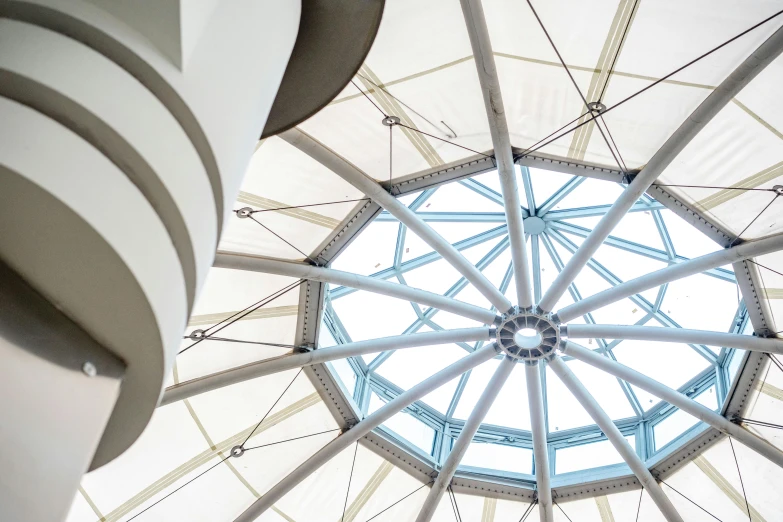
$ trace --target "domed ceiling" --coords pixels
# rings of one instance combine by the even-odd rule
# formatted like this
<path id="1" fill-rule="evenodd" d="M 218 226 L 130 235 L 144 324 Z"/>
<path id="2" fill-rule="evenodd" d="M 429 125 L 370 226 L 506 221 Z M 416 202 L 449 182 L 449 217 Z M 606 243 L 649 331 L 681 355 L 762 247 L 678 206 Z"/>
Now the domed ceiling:
<path id="1" fill-rule="evenodd" d="M 85 476 L 69 520 L 406 521 L 779 520 L 783 515 L 774 485 L 783 479 L 781 326 L 783 322 L 783 109 L 778 92 L 783 79 L 783 3 L 594 1 L 514 2 L 495 0 L 388 1 L 377 40 L 356 78 L 329 106 L 296 128 L 258 143 L 212 270 L 192 317 L 166 393 L 147 431 L 125 455 Z"/>

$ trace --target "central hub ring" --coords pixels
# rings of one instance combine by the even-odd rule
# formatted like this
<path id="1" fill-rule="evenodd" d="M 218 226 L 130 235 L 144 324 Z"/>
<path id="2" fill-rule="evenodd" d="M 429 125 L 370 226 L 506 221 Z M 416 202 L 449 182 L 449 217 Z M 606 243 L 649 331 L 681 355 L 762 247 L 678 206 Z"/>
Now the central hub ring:
<path id="1" fill-rule="evenodd" d="M 533 313 L 521 312 L 505 316 L 498 328 L 496 341 L 502 350 L 509 356 L 522 361 L 531 362 L 550 357 L 558 346 L 560 342 L 560 331 L 557 325 L 548 317 Z"/>

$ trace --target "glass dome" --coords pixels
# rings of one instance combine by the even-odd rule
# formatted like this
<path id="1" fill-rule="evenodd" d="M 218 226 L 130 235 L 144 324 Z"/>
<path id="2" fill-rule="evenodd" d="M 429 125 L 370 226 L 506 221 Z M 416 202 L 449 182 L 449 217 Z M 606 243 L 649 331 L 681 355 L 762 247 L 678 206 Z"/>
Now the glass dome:
<path id="1" fill-rule="evenodd" d="M 558 273 L 625 188 L 623 184 L 520 166 L 516 167 L 534 290 L 534 303 L 538 303 Z M 638 200 L 552 309 L 559 310 L 582 299 L 657 270 L 719 250 L 719 246 L 647 194 Z M 509 239 L 498 175 L 494 170 L 399 198 L 476 266 L 513 303 L 517 303 Z M 729 265 L 654 287 L 569 320 L 568 324 L 610 324 L 693 329 L 742 333 L 747 325 L 747 313 L 740 300 L 733 271 Z M 488 309 L 492 305 L 471 283 L 414 233 L 387 212 L 382 212 L 333 263 L 332 267 L 437 293 Z M 735 349 L 697 344 L 587 337 L 576 341 L 688 395 L 715 411 L 722 405 L 741 356 Z M 326 297 L 320 347 L 391 336 L 480 326 L 480 322 L 412 302 L 407 303 L 348 287 L 331 285 Z M 642 457 L 649 457 L 687 442 L 705 426 L 646 391 L 568 357 L 568 364 Z M 417 383 L 487 343 L 482 341 L 414 347 L 330 362 L 348 395 L 365 415 Z M 431 393 L 383 425 L 379 431 L 441 464 L 499 363 L 500 354 L 493 362 L 473 369 Z M 525 477 L 533 474 L 531 428 L 524 372 L 519 369 L 508 378 L 474 438 L 461 465 L 465 472 Z M 552 372 L 541 368 L 546 425 L 554 476 L 623 463 L 622 459 L 587 413 Z"/>

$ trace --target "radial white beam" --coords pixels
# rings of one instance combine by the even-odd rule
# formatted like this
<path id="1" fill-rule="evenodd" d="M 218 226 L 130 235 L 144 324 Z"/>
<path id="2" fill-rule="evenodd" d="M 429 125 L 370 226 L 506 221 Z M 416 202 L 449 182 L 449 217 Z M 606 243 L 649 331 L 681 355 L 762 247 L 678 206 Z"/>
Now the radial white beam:
<path id="1" fill-rule="evenodd" d="M 783 467 L 783 451 L 750 432 L 737 425 L 732 423 L 722 416 L 681 393 L 666 386 L 651 378 L 577 344 L 569 341 L 565 344 L 564 353 L 579 360 L 602 370 L 658 397 L 737 440 L 779 466 Z"/>
<path id="2" fill-rule="evenodd" d="M 375 428 L 414 402 L 467 371 L 493 358 L 497 353 L 496 345 L 492 344 L 478 350 L 438 372 L 400 395 L 377 410 L 341 435 L 331 441 L 276 484 L 237 518 L 234 522 L 251 522 L 255 520 L 287 493 L 325 463 Z"/>
<path id="3" fill-rule="evenodd" d="M 682 518 L 648 469 L 610 418 L 580 381 L 560 357 L 556 357 L 548 363 L 550 367 L 576 398 L 593 419 L 628 465 L 668 522 L 684 522 Z"/>
<path id="4" fill-rule="evenodd" d="M 218 251 L 213 266 L 223 268 L 267 273 L 341 285 L 418 303 L 480 321 L 485 324 L 492 324 L 497 316 L 493 311 L 445 296 L 400 284 L 351 273 L 294 262 L 249 255 L 223 252 Z"/>
<path id="5" fill-rule="evenodd" d="M 690 329 L 659 327 L 641 326 L 581 324 L 573 324 L 563 328 L 566 336 L 570 338 L 599 338 L 623 340 L 657 341 L 690 344 L 700 344 L 719 347 L 734 348 L 768 353 L 783 354 L 783 339 L 775 338 L 763 338 L 752 336 Z"/>
<path id="6" fill-rule="evenodd" d="M 502 191 L 509 236 L 518 302 L 520 307 L 529 308 L 533 306 L 530 271 L 526 249 L 524 225 L 509 133 L 500 86 L 490 39 L 482 5 L 480 0 L 460 0 L 472 48 L 485 105 Z"/>
<path id="7" fill-rule="evenodd" d="M 490 380 L 465 423 L 459 436 L 455 442 L 449 454 L 432 486 L 426 499 L 417 517 L 415 522 L 430 522 L 445 491 L 450 484 L 453 477 L 473 438 L 494 401 L 516 365 L 516 360 L 507 356 L 500 364 Z"/>
<path id="8" fill-rule="evenodd" d="M 547 432 L 545 422 L 545 417 L 543 397 L 543 387 L 540 373 L 539 362 L 532 365 L 526 364 L 526 382 L 531 422 L 532 441 L 535 465 L 540 522 L 553 522 L 554 519 L 547 442 Z"/>
<path id="9" fill-rule="evenodd" d="M 375 181 L 349 162 L 310 136 L 295 128 L 278 135 L 283 139 L 323 165 L 365 194 L 395 217 L 435 250 L 483 294 L 499 311 L 504 312 L 512 307 L 510 302 L 487 278 L 456 249 L 410 209 L 400 202 Z"/>
<path id="10" fill-rule="evenodd" d="M 197 395 L 252 379 L 301 367 L 356 356 L 392 350 L 460 342 L 487 341 L 491 339 L 492 331 L 488 328 L 468 328 L 460 329 L 417 333 L 356 342 L 306 352 L 287 355 L 251 363 L 180 383 L 166 389 L 159 405 L 162 406 Z"/>
<path id="11" fill-rule="evenodd" d="M 688 260 L 630 280 L 581 300 L 573 304 L 558 310 L 556 314 L 559 320 L 564 323 L 602 307 L 660 285 L 712 269 L 744 260 L 752 257 L 759 256 L 778 251 L 783 249 L 783 233 L 766 238 L 741 244 L 737 246 Z"/>
<path id="12" fill-rule="evenodd" d="M 588 261 L 631 207 L 676 157 L 725 105 L 783 51 L 783 26 L 774 33 L 736 68 L 696 109 L 688 118 L 667 140 L 625 190 L 588 236 L 552 284 L 538 305 L 541 309 L 547 311 L 551 310 Z"/>

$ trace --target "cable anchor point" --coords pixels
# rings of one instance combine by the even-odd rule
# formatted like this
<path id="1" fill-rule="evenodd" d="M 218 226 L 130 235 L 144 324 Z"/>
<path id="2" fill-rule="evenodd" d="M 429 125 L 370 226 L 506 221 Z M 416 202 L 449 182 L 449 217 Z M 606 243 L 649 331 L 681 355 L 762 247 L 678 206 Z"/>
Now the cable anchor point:
<path id="1" fill-rule="evenodd" d="M 599 115 L 607 110 L 607 108 L 604 104 L 599 101 L 591 102 L 587 104 L 588 109 L 595 115 Z"/>
<path id="2" fill-rule="evenodd" d="M 206 337 L 205 332 L 205 331 L 201 329 L 197 329 L 197 330 L 192 331 L 187 337 L 192 340 L 200 340 Z"/>
<path id="3" fill-rule="evenodd" d="M 238 445 L 231 448 L 230 453 L 231 457 L 235 458 L 239 458 L 240 457 L 244 454 L 245 450 L 245 449 L 242 445 Z"/>
<path id="4" fill-rule="evenodd" d="M 388 127 L 399 125 L 401 122 L 400 118 L 396 116 L 386 116 L 381 120 L 382 124 Z"/>

